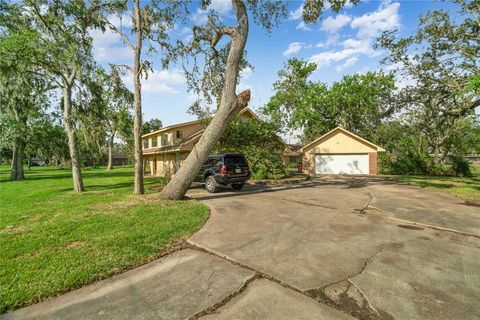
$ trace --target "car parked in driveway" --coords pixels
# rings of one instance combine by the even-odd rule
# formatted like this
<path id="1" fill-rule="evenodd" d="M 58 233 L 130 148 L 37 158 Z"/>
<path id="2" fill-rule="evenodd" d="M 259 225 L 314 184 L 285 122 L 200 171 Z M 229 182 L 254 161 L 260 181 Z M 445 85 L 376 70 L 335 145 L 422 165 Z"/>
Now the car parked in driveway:
<path id="1" fill-rule="evenodd" d="M 210 155 L 198 173 L 195 181 L 205 183 L 205 187 L 208 192 L 213 193 L 217 192 L 221 185 L 231 185 L 233 189 L 238 190 L 242 189 L 246 180 L 250 178 L 251 173 L 246 159 L 242 153 L 223 153 L 221 154 Z"/>

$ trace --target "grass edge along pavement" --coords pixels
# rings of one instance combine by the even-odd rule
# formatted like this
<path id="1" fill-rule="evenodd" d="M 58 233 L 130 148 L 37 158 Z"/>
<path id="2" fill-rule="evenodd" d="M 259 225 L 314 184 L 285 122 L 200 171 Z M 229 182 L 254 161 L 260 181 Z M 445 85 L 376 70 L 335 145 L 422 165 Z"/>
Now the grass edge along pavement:
<path id="1" fill-rule="evenodd" d="M 480 205 L 480 164 L 474 164 L 476 165 L 471 165 L 472 177 L 455 177 L 433 176 L 418 176 L 399 175 L 397 176 L 393 175 L 385 176 L 396 181 L 434 190 L 445 192 L 455 195 L 465 200 L 473 202 Z"/>
<path id="2" fill-rule="evenodd" d="M 118 167 L 111 171 L 100 168 L 83 170 L 87 192 L 80 194 L 72 192 L 71 170 L 46 167 L 33 167 L 31 171 L 27 171 L 25 181 L 9 181 L 9 167 L 0 167 L 0 270 L 0 313 L 10 311 L 66 292 L 149 262 L 163 255 L 202 226 L 208 217 L 208 208 L 195 200 L 175 201 L 159 200 L 156 196 L 157 189 L 165 184 L 165 180 L 153 177 L 145 179 L 146 195 L 133 197 L 133 167 Z"/>

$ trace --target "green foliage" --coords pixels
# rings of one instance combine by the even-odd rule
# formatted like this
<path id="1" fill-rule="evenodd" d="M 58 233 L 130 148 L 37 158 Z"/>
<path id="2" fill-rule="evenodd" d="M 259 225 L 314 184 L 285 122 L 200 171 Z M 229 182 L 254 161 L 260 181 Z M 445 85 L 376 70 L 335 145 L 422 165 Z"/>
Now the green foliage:
<path id="1" fill-rule="evenodd" d="M 315 82 L 307 79 L 317 70 L 315 64 L 296 59 L 290 59 L 284 69 L 279 71 L 279 80 L 274 83 L 275 94 L 262 111 L 269 116 L 282 127 L 291 130 L 303 129 L 302 141 L 308 142 L 337 126 L 340 126 L 364 137 L 370 139 L 374 130 L 381 122 L 385 118 L 391 115 L 394 111 L 392 102 L 393 90 L 395 89 L 393 77 L 382 73 L 369 72 L 365 74 L 356 74 L 343 77 L 341 81 L 336 82 L 329 86 L 320 82 Z"/>
<path id="2" fill-rule="evenodd" d="M 150 133 L 151 132 L 156 131 L 162 128 L 163 125 L 161 120 L 156 118 L 153 118 L 153 119 L 143 122 L 142 127 L 142 134 Z"/>
<path id="3" fill-rule="evenodd" d="M 469 163 L 464 158 L 460 156 L 455 155 L 451 157 L 451 168 L 453 172 L 454 172 L 456 176 L 470 177 L 472 176 L 472 172 L 471 172 Z"/>
<path id="4" fill-rule="evenodd" d="M 246 119 L 238 118 L 231 123 L 218 143 L 216 149 L 217 152 L 239 152 L 245 155 L 252 171 L 252 179 L 279 179 L 288 175 L 288 172 L 280 159 L 278 153 L 283 151 L 285 147 L 283 143 L 277 135 L 278 127 L 273 123 L 260 121 L 256 119 Z"/>

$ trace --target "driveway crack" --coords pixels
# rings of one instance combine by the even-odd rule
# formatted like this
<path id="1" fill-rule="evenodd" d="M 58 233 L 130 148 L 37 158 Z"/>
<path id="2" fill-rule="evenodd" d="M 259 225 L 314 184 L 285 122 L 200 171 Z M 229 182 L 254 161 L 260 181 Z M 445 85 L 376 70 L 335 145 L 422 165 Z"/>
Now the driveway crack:
<path id="1" fill-rule="evenodd" d="M 349 279 L 361 274 L 376 255 L 384 250 L 381 248 L 371 256 L 366 259 L 360 271 L 338 282 L 327 285 L 321 288 L 308 290 L 305 291 L 295 287 L 271 275 L 261 271 L 204 247 L 199 246 L 187 239 L 187 244 L 190 249 L 200 251 L 209 254 L 227 261 L 233 264 L 255 272 L 255 275 L 247 280 L 243 286 L 238 290 L 226 297 L 221 301 L 200 311 L 189 319 L 194 320 L 206 315 L 214 313 L 234 298 L 242 294 L 247 288 L 250 283 L 257 279 L 267 279 L 280 285 L 303 295 L 316 301 L 355 317 L 361 320 L 377 320 L 381 319 L 378 313 L 370 304 L 364 293 L 355 285 Z M 346 282 L 347 287 L 344 293 L 341 297 L 340 303 L 337 303 L 323 292 L 326 290 L 335 289 L 333 286 L 340 284 L 345 285 L 341 282 Z"/>
<path id="2" fill-rule="evenodd" d="M 383 246 L 372 255 L 365 259 L 361 270 L 341 280 L 319 288 L 312 289 L 305 291 L 305 294 L 331 307 L 349 314 L 361 320 L 378 320 L 382 318 L 377 311 L 371 304 L 363 291 L 353 283 L 350 279 L 356 277 L 364 271 L 373 258 L 374 258 L 383 251 Z"/>

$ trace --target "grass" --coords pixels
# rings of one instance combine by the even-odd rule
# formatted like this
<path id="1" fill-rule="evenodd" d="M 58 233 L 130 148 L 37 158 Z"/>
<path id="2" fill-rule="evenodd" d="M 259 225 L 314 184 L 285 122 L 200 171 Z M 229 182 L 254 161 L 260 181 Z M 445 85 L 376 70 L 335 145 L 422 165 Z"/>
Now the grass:
<path id="1" fill-rule="evenodd" d="M 0 313 L 18 308 L 90 283 L 153 260 L 200 227 L 208 217 L 208 208 L 195 201 L 164 201 L 155 199 L 155 188 L 165 183 L 157 178 L 148 178 L 145 182 L 147 194 L 139 197 L 132 196 L 133 184 L 133 169 L 125 167 L 108 172 L 104 168 L 84 170 L 84 180 L 87 191 L 77 195 L 72 190 L 71 170 L 42 167 L 34 167 L 26 175 L 27 179 L 23 181 L 8 181 L 9 168 L 0 166 Z"/>
<path id="2" fill-rule="evenodd" d="M 426 188 L 447 192 L 453 194 L 469 201 L 480 202 L 480 165 L 472 165 L 471 168 L 473 177 L 447 177 L 425 176 L 390 176 L 395 180 L 404 183 L 415 185 Z"/>

